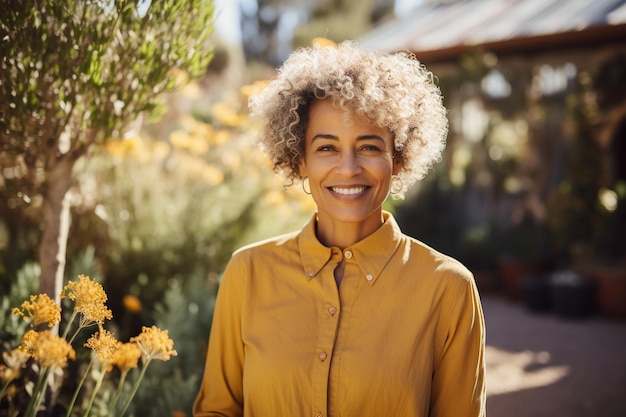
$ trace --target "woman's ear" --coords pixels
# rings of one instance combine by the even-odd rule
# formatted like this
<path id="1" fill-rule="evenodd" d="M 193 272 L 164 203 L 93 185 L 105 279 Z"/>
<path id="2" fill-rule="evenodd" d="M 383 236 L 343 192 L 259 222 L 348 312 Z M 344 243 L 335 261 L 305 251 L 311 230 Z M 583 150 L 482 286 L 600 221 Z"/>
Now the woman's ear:
<path id="1" fill-rule="evenodd" d="M 393 161 L 392 172 L 393 175 L 398 175 L 399 173 L 402 169 L 402 163 L 401 158 L 399 153 L 395 153 L 393 157 Z"/>
<path id="2" fill-rule="evenodd" d="M 305 157 L 301 156 L 298 163 L 298 173 L 301 179 L 307 176 L 306 164 L 305 163 L 304 158 Z"/>

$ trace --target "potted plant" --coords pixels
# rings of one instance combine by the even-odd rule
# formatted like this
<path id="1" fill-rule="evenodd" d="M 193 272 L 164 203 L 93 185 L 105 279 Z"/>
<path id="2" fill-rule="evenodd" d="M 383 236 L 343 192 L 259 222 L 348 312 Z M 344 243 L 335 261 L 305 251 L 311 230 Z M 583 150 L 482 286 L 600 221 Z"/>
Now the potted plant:
<path id="1" fill-rule="evenodd" d="M 522 287 L 523 278 L 532 276 L 540 280 L 551 268 L 548 234 L 546 228 L 531 219 L 526 219 L 501 234 L 501 253 L 499 257 L 498 266 L 504 292 L 507 297 L 514 300 L 522 300 Z"/>
<path id="2" fill-rule="evenodd" d="M 570 319 L 577 319 L 589 316 L 594 310 L 594 296 L 595 286 L 594 281 L 572 270 L 558 271 L 551 275 L 550 282 L 550 290 L 551 306 L 554 312 L 560 317 Z"/>
<path id="3" fill-rule="evenodd" d="M 624 242 L 623 234 L 626 229 L 626 181 L 622 181 L 615 184 L 614 189 L 602 189 L 599 194 L 599 209 L 594 219 L 595 230 L 594 237 L 591 241 L 592 245 L 593 261 L 587 267 L 587 272 L 595 281 L 597 287 L 596 302 L 599 311 L 608 316 L 616 318 L 626 318 L 626 246 Z"/>
<path id="4" fill-rule="evenodd" d="M 623 71 L 626 60 L 622 60 L 615 66 L 601 69 L 595 77 L 581 77 L 577 91 L 568 98 L 567 117 L 573 132 L 568 148 L 567 166 L 564 177 L 557 188 L 552 192 L 548 205 L 548 219 L 561 259 L 568 267 L 594 279 L 596 290 L 596 306 L 599 312 L 612 317 L 626 318 L 626 247 L 622 236 L 626 228 L 626 173 L 618 171 L 619 160 L 624 151 L 621 139 L 626 129 L 626 122 L 622 121 L 617 127 L 604 136 L 612 136 L 614 149 L 609 148 L 611 140 L 600 140 L 599 135 L 602 119 L 601 115 L 624 100 L 617 85 L 601 87 L 597 81 L 613 79 L 609 76 L 613 67 Z"/>

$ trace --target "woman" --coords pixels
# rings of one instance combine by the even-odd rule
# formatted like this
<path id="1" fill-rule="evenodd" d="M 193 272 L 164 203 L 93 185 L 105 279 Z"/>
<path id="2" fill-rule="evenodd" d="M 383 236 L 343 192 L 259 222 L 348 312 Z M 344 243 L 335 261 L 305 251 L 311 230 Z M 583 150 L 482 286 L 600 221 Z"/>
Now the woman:
<path id="1" fill-rule="evenodd" d="M 317 212 L 302 230 L 245 247 L 235 252 L 227 267 L 218 294 L 202 386 L 194 406 L 194 416 L 315 417 L 370 417 L 483 416 L 485 412 L 484 373 L 484 322 L 478 294 L 471 273 L 458 262 L 403 234 L 391 214 L 381 208 L 388 194 L 402 197 L 409 186 L 423 176 L 441 153 L 447 131 L 446 111 L 432 75 L 412 57 L 404 54 L 383 54 L 366 51 L 349 42 L 335 47 L 304 49 L 292 54 L 266 89 L 250 101 L 252 117 L 262 122 L 262 144 L 278 169 L 291 181 L 300 181 L 316 202 Z"/>

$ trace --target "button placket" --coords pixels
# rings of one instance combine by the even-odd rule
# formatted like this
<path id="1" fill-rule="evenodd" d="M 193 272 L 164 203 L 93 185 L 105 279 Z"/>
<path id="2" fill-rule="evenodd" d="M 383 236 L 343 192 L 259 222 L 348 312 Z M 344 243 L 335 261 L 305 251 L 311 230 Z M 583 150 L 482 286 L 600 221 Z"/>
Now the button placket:
<path id="1" fill-rule="evenodd" d="M 329 262 L 316 274 L 316 278 L 323 290 L 320 308 L 321 313 L 318 330 L 318 339 L 314 358 L 315 363 L 312 370 L 312 383 L 313 387 L 312 396 L 312 415 L 325 415 L 328 403 L 328 387 L 330 370 L 335 346 L 335 336 L 338 324 L 340 298 L 333 274 L 335 262 L 339 262 L 343 256 L 341 250 L 337 248 L 333 253 Z"/>

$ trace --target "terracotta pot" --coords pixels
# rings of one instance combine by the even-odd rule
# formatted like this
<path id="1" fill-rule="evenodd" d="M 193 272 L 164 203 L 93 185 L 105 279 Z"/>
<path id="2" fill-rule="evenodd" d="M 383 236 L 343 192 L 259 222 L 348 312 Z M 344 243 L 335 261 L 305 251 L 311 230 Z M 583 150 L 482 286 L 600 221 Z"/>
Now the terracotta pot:
<path id="1" fill-rule="evenodd" d="M 502 285 L 505 295 L 509 298 L 515 300 L 520 300 L 522 297 L 522 287 L 521 282 L 523 277 L 531 275 L 536 275 L 545 272 L 549 269 L 546 262 L 537 260 L 525 260 L 513 258 L 504 258 L 499 261 L 499 270 L 502 281 Z"/>
<path id="2" fill-rule="evenodd" d="M 596 294 L 596 305 L 600 313 L 612 317 L 622 319 L 626 319 L 626 268 L 610 268 L 595 268 L 589 271 L 589 275 L 595 280 L 597 289 Z"/>

